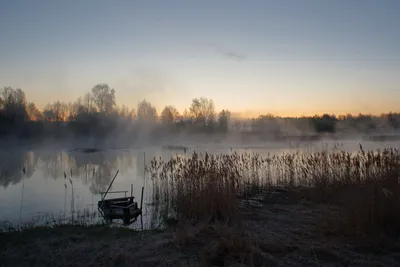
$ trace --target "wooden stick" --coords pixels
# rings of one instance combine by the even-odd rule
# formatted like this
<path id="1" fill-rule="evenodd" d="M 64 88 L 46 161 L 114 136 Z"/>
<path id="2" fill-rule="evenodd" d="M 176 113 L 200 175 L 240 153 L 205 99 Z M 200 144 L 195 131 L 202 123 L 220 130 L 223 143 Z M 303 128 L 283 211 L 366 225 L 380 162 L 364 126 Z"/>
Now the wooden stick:
<path id="1" fill-rule="evenodd" d="M 144 187 L 146 172 L 146 166 L 145 159 L 146 161 L 145 153 L 144 151 L 144 175 L 143 179 L 144 177 L 143 183 L 144 181 L 143 185 Z"/>
<path id="2" fill-rule="evenodd" d="M 104 200 L 113 183 L 115 179 L 119 172 L 119 171 L 118 169 L 113 179 L 104 195 L 101 200 L 102 202 Z"/>
<path id="3" fill-rule="evenodd" d="M 129 192 L 126 190 L 122 190 L 120 191 L 109 191 L 108 194 L 119 193 L 125 193 L 125 194 Z M 98 193 L 102 195 L 106 193 L 107 192 L 99 192 L 101 193 Z"/>
<path id="4" fill-rule="evenodd" d="M 141 198 L 140 210 L 142 211 L 143 201 L 144 187 L 142 187 Z"/>
<path id="5" fill-rule="evenodd" d="M 145 155 L 145 151 L 144 153 L 144 175 L 143 179 L 144 177 L 143 184 L 141 194 L 141 200 L 140 209 L 142 213 L 143 199 L 144 189 L 146 178 L 146 167 L 145 158 L 146 160 Z"/>

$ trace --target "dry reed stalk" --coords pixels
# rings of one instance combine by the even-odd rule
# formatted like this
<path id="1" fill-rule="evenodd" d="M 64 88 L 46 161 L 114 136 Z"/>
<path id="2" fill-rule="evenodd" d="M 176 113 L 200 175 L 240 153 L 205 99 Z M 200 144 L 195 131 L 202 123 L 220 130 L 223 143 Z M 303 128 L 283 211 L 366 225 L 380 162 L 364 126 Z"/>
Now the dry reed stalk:
<path id="1" fill-rule="evenodd" d="M 153 196 L 157 201 L 166 202 L 173 210 L 179 220 L 235 221 L 240 217 L 237 202 L 237 196 L 253 194 L 264 194 L 275 187 L 298 188 L 307 188 L 308 196 L 314 200 L 341 205 L 341 217 L 340 222 L 342 230 L 361 234 L 394 231 L 400 222 L 400 188 L 398 182 L 400 175 L 400 154 L 398 150 L 391 148 L 374 151 L 364 151 L 360 145 L 360 150 L 353 154 L 343 151 L 303 153 L 296 152 L 287 154 L 275 155 L 268 155 L 264 158 L 256 154 L 240 154 L 236 153 L 217 155 L 193 153 L 190 158 L 176 157 L 165 162 L 160 159 L 153 159 L 147 169 L 153 182 Z"/>

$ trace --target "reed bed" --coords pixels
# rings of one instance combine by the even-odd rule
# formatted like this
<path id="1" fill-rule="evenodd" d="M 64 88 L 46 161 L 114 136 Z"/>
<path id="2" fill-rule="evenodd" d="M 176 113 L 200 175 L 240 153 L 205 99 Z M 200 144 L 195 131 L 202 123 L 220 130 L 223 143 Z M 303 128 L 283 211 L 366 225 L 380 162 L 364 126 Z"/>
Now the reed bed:
<path id="1" fill-rule="evenodd" d="M 167 161 L 154 158 L 146 168 L 153 183 L 153 197 L 155 202 L 163 205 L 168 212 L 166 216 L 175 218 L 179 220 L 238 221 L 239 215 L 238 196 L 261 195 L 266 195 L 277 187 L 298 190 L 300 197 L 339 206 L 341 211 L 329 219 L 330 229 L 344 233 L 361 234 L 379 234 L 383 232 L 395 233 L 400 222 L 400 188 L 399 184 L 400 170 L 400 154 L 397 149 L 391 148 L 373 151 L 364 151 L 361 145 L 359 151 L 353 154 L 343 151 L 303 153 L 299 152 L 287 153 L 262 157 L 258 154 L 240 154 L 236 153 L 216 155 L 195 152 L 189 157 L 174 157 Z"/>

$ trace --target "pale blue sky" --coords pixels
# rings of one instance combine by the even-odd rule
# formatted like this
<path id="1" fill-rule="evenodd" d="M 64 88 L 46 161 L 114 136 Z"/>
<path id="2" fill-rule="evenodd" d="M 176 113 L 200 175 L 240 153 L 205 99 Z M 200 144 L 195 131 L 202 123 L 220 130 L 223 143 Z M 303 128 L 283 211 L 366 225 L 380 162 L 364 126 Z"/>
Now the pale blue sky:
<path id="1" fill-rule="evenodd" d="M 39 1 L 0 0 L 0 86 L 10 86 L 24 89 L 29 99 L 41 106 L 53 100 L 71 101 L 87 92 L 97 83 L 107 83 L 117 91 L 117 103 L 132 106 L 145 97 L 160 108 L 166 104 L 172 104 L 181 110 L 189 106 L 192 98 L 202 96 L 212 98 L 218 109 L 227 108 L 233 111 L 268 112 L 284 115 L 294 115 L 327 112 L 341 113 L 352 112 L 367 112 L 378 113 L 393 110 L 399 111 L 400 83 L 400 0 L 334 0 L 218 1 L 150 1 L 55 0 Z"/>

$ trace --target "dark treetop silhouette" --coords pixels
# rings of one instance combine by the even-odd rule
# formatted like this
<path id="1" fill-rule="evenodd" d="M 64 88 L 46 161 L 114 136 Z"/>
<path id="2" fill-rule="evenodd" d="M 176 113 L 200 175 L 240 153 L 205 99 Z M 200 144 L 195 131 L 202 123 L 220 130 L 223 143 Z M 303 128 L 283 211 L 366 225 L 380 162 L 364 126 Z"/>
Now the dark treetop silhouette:
<path id="1" fill-rule="evenodd" d="M 111 137 L 117 133 L 123 133 L 133 140 L 143 132 L 148 137 L 157 138 L 183 132 L 188 134 L 203 133 L 211 134 L 244 133 L 263 136 L 276 137 L 321 133 L 384 133 L 396 131 L 400 126 L 400 113 L 382 114 L 378 116 L 359 114 L 358 116 L 348 115 L 337 116 L 326 114 L 320 116 L 316 115 L 311 117 L 279 117 L 269 114 L 247 119 L 235 118 L 230 111 L 223 109 L 217 116 L 213 100 L 202 97 L 194 98 L 188 110 L 181 115 L 176 108 L 169 105 L 165 107 L 159 116 L 155 107 L 149 102 L 145 100 L 139 102 L 136 110 L 116 105 L 116 92 L 106 84 L 96 84 L 92 90 L 72 103 L 67 103 L 56 101 L 45 106 L 43 110 L 39 110 L 34 103 L 28 102 L 23 90 L 6 87 L 0 89 L 0 136 L 12 136 L 25 139 L 50 137 L 54 138 L 79 137 Z"/>

